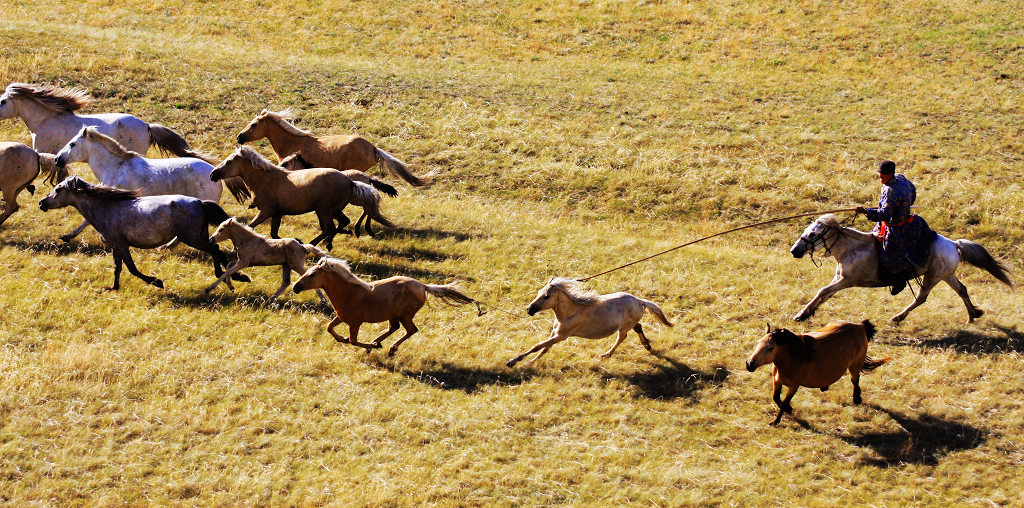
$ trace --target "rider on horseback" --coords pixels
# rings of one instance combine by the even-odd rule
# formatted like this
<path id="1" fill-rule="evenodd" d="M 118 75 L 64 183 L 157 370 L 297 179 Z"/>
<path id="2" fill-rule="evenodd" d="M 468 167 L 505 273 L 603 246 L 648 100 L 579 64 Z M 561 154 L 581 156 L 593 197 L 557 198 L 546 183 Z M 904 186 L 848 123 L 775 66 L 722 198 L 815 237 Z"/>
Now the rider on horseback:
<path id="1" fill-rule="evenodd" d="M 892 286 L 891 294 L 896 295 L 905 288 L 908 280 L 917 276 L 917 272 L 909 256 L 926 237 L 921 238 L 929 229 L 923 219 L 911 213 L 911 207 L 916 199 L 916 189 L 913 183 L 902 174 L 895 174 L 895 163 L 887 160 L 881 163 L 877 171 L 883 187 L 878 208 L 856 207 L 856 213 L 864 213 L 868 219 L 877 223 L 872 232 L 881 239 L 882 249 L 878 271 L 879 280 L 885 285 Z"/>

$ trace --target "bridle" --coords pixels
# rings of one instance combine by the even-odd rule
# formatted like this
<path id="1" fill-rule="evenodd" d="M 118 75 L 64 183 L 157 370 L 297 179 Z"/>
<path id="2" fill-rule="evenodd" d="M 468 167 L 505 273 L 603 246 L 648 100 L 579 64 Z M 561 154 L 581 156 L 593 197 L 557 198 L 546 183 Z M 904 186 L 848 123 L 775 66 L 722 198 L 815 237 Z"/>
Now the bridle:
<path id="1" fill-rule="evenodd" d="M 799 241 L 804 242 L 808 247 L 808 253 L 812 263 L 816 266 L 820 267 L 822 263 L 814 258 L 814 252 L 820 242 L 822 248 L 827 256 L 832 256 L 832 249 L 838 242 L 847 226 L 840 222 L 836 227 L 826 226 L 821 232 L 814 234 L 808 236 L 810 237 L 801 236 Z"/>

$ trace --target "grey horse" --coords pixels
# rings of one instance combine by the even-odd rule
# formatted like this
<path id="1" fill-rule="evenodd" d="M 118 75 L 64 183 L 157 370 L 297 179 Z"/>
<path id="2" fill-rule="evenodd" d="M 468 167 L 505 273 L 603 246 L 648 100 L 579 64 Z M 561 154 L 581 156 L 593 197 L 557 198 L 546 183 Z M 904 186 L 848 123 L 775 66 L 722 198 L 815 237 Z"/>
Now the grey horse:
<path id="1" fill-rule="evenodd" d="M 76 176 L 70 176 L 55 187 L 52 192 L 38 203 L 42 211 L 70 206 L 75 207 L 100 234 L 104 242 L 112 248 L 115 267 L 112 290 L 118 290 L 122 263 L 126 264 L 131 274 L 156 287 L 164 288 L 160 279 L 142 274 L 136 267 L 130 253 L 130 247 L 149 249 L 164 245 L 176 237 L 183 243 L 212 255 L 216 277 L 222 274 L 222 266 L 228 263 L 227 257 L 209 238 L 209 225 L 221 223 L 229 217 L 217 203 L 180 195 L 140 196 L 137 192 L 88 183 Z M 241 274 L 233 274 L 232 279 L 248 282 L 249 278 Z"/>

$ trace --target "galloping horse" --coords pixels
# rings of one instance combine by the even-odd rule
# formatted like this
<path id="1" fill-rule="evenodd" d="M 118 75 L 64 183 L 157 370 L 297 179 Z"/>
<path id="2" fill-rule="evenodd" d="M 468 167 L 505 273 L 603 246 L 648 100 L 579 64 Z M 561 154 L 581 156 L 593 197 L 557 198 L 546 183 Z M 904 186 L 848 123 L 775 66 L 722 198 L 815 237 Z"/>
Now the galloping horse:
<path id="1" fill-rule="evenodd" d="M 506 365 L 511 367 L 532 353 L 540 351 L 528 364 L 532 364 L 549 350 L 551 346 L 572 336 L 594 339 L 604 338 L 618 331 L 617 341 L 600 357 L 608 359 L 622 342 L 630 329 L 636 331 L 644 348 L 653 355 L 653 350 L 639 322 L 646 310 L 650 311 L 663 325 L 672 326 L 657 304 L 623 292 L 601 295 L 580 289 L 574 280 L 563 278 L 554 278 L 543 287 L 526 311 L 530 316 L 547 309 L 553 309 L 555 318 L 550 338 L 535 345 L 531 349 L 508 361 Z"/>
<path id="2" fill-rule="evenodd" d="M 256 217 L 250 222 L 249 227 L 254 227 L 271 219 L 271 238 L 279 238 L 278 234 L 282 216 L 304 214 L 312 211 L 316 213 L 322 233 L 309 243 L 315 245 L 325 239 L 328 252 L 332 247 L 333 239 L 338 230 L 351 221 L 341 212 L 352 198 L 355 186 L 350 179 L 338 170 L 323 168 L 288 171 L 271 163 L 250 147 L 242 145 L 211 172 L 210 179 L 214 181 L 239 176 L 253 192 L 253 202 L 259 211 Z M 339 221 L 340 227 L 335 228 L 334 219 Z"/>
<path id="3" fill-rule="evenodd" d="M 208 179 L 214 167 L 209 161 L 193 157 L 150 159 L 128 150 L 112 138 L 101 133 L 94 127 L 85 127 L 56 154 L 56 165 L 63 167 L 72 162 L 87 162 L 98 180 L 104 185 L 139 191 L 141 195 L 163 195 L 178 194 L 219 203 L 222 193 L 222 184 Z M 62 240 L 69 241 L 80 233 L 88 223 L 84 222 L 71 233 L 62 236 Z M 229 186 L 245 186 L 239 179 L 224 182 Z"/>
<path id="4" fill-rule="evenodd" d="M 403 162 L 359 136 L 335 135 L 318 137 L 291 124 L 288 120 L 294 119 L 290 111 L 274 112 L 265 109 L 237 135 L 237 143 L 241 144 L 267 138 L 279 160 L 298 152 L 314 167 L 334 168 L 340 170 L 356 169 L 363 172 L 379 163 L 392 173 L 414 186 L 424 185 L 424 181 L 412 173 Z"/>
<path id="5" fill-rule="evenodd" d="M 859 324 L 845 321 L 834 322 L 819 330 L 801 336 L 785 329 L 772 330 L 769 324 L 764 335 L 758 342 L 745 364 L 748 371 L 753 372 L 759 367 L 769 363 L 773 364 L 772 372 L 774 383 L 773 399 L 779 408 L 779 413 L 771 425 L 778 424 L 784 413 L 792 413 L 791 400 L 800 386 L 815 388 L 825 391 L 848 371 L 854 387 L 853 402 L 859 405 L 862 401 L 859 380 L 861 371 L 870 371 L 888 362 L 891 358 L 876 360 L 867 357 L 867 346 L 876 329 L 867 319 Z M 782 386 L 787 386 L 787 394 L 784 400 L 780 398 Z"/>
<path id="6" fill-rule="evenodd" d="M 176 237 L 183 243 L 212 255 L 215 273 L 218 277 L 222 274 L 221 266 L 227 264 L 227 258 L 208 237 L 208 226 L 229 219 L 217 203 L 180 195 L 140 196 L 137 192 L 99 185 L 91 185 L 78 177 L 72 175 L 56 186 L 48 196 L 38 203 L 42 211 L 70 206 L 74 207 L 96 228 L 105 243 L 111 247 L 115 265 L 112 290 L 119 290 L 119 280 L 123 262 L 132 274 L 149 284 L 163 289 L 162 280 L 143 274 L 136 268 L 129 247 L 148 249 L 164 245 Z M 233 279 L 248 282 L 248 277 L 235 273 Z"/>
<path id="7" fill-rule="evenodd" d="M 472 303 L 473 299 L 459 291 L 454 284 L 438 285 L 425 284 L 409 277 L 399 276 L 368 283 L 355 276 L 344 261 L 324 256 L 292 286 L 296 293 L 311 289 L 324 289 L 337 315 L 328 325 L 327 330 L 337 341 L 368 349 L 381 348 L 381 342 L 396 331 L 400 324 L 405 330 L 405 335 L 396 341 L 388 351 L 389 357 L 395 353 L 399 345 L 418 331 L 412 317 L 423 307 L 428 294 L 449 305 L 460 305 Z M 362 343 L 357 340 L 360 326 L 364 323 L 374 323 L 389 321 L 389 329 L 370 343 Z M 346 338 L 336 333 L 333 329 L 341 323 L 348 323 L 351 337 Z"/>
<path id="8" fill-rule="evenodd" d="M 45 175 L 45 180 L 52 185 L 65 178 L 67 174 L 64 168 L 56 166 L 54 154 L 39 153 L 26 145 L 19 143 L 0 142 L 0 187 L 5 205 L 3 211 L 0 215 L 0 226 L 19 208 L 17 198 L 21 191 L 26 189 L 32 194 L 36 190 L 32 182 L 41 174 Z"/>
<path id="9" fill-rule="evenodd" d="M 833 282 L 819 290 L 815 296 L 793 319 L 797 321 L 803 321 L 812 316 L 818 307 L 838 291 L 850 287 L 881 287 L 885 285 L 877 278 L 878 254 L 874 235 L 841 225 L 835 215 L 829 214 L 820 217 L 810 224 L 789 251 L 797 258 L 821 248 L 838 262 Z M 945 281 L 961 297 L 967 308 L 970 323 L 983 315 L 983 311 L 975 307 L 969 297 L 967 289 L 956 277 L 955 269 L 963 261 L 988 272 L 1001 282 L 1012 287 L 1009 269 L 990 255 L 985 248 L 976 243 L 963 239 L 952 241 L 938 234 L 924 265 L 917 268 L 917 274 L 923 277 L 921 289 L 914 301 L 890 320 L 895 323 L 902 321 L 914 309 L 925 302 L 931 290 L 941 281 Z"/>
<path id="10" fill-rule="evenodd" d="M 374 220 L 386 227 L 394 227 L 393 223 L 382 215 L 380 211 L 381 191 L 392 197 L 399 195 L 396 188 L 378 179 L 358 170 L 345 170 L 341 172 L 349 177 L 357 187 L 352 197 L 350 204 L 363 208 L 363 212 L 353 227 L 354 234 L 358 238 L 360 226 L 365 218 L 365 229 L 371 237 L 375 236 L 371 228 L 371 222 Z M 296 153 L 287 157 L 280 162 L 280 166 L 288 170 L 308 169 L 312 167 L 300 154 Z"/>

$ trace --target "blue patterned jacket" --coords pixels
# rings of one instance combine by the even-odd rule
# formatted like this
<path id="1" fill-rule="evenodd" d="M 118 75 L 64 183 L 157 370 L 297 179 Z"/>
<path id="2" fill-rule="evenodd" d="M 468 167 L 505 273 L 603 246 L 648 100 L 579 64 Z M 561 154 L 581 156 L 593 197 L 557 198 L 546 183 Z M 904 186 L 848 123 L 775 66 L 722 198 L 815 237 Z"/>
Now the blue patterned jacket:
<path id="1" fill-rule="evenodd" d="M 885 185 L 880 198 L 878 208 L 867 208 L 865 214 L 868 219 L 874 222 L 886 222 L 890 226 L 895 226 L 902 223 L 912 216 L 911 207 L 916 199 L 916 189 L 913 183 L 901 174 L 898 174 Z"/>

